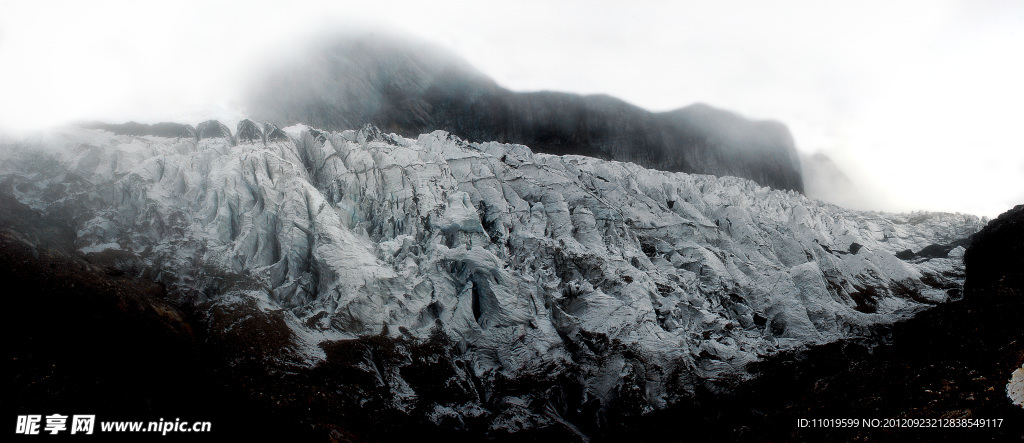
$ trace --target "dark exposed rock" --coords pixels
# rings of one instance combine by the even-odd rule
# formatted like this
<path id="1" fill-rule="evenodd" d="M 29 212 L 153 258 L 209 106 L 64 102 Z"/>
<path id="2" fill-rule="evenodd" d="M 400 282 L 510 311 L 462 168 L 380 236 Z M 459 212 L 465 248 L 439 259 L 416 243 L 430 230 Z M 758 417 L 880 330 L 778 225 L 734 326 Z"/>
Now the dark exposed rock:
<path id="1" fill-rule="evenodd" d="M 990 222 L 985 228 L 971 237 L 971 245 L 967 250 L 964 258 L 967 271 L 967 279 L 965 283 L 965 290 L 981 292 L 986 288 L 1001 284 L 1019 288 L 1024 286 L 1024 205 L 1018 205 Z"/>
<path id="2" fill-rule="evenodd" d="M 264 142 L 264 134 L 260 127 L 254 122 L 248 119 L 244 119 L 238 123 L 236 133 L 237 141 L 240 143 L 249 143 Z"/>
<path id="3" fill-rule="evenodd" d="M 198 139 L 217 138 L 224 138 L 228 140 L 231 145 L 237 144 L 234 137 L 233 137 L 229 128 L 225 125 L 215 120 L 208 120 L 197 125 L 197 135 Z"/>
<path id="4" fill-rule="evenodd" d="M 849 248 L 849 252 L 852 254 L 857 254 L 857 253 L 863 246 L 858 243 L 854 242 L 850 244 Z"/>
<path id="5" fill-rule="evenodd" d="M 964 238 L 947 244 L 931 244 L 923 248 L 916 253 L 909 249 L 901 251 L 894 255 L 898 258 L 907 261 L 916 259 L 920 259 L 924 260 L 936 258 L 944 258 L 948 256 L 951 251 L 957 247 L 961 247 L 968 248 L 971 244 L 971 238 Z"/>
<path id="6" fill-rule="evenodd" d="M 803 191 L 801 168 L 790 133 L 782 123 L 752 120 L 704 105 L 695 105 L 669 112 L 653 113 L 612 97 L 600 95 L 589 96 L 552 92 L 517 93 L 504 89 L 457 58 L 428 46 L 381 39 L 343 40 L 304 63 L 288 67 L 267 79 L 267 85 L 250 96 L 250 107 L 257 118 L 286 124 L 301 123 L 329 130 L 353 129 L 370 121 L 385 131 L 409 137 L 440 129 L 471 140 L 526 144 L 536 151 L 555 154 L 576 154 L 636 163 L 646 167 L 670 171 L 739 176 L 774 188 Z"/>
<path id="7" fill-rule="evenodd" d="M 185 124 L 163 122 L 150 125 L 136 122 L 129 122 L 121 124 L 93 123 L 87 123 L 80 125 L 85 128 L 106 130 L 116 134 L 138 136 L 152 136 L 178 138 L 196 138 L 196 131 L 192 126 Z"/>
<path id="8" fill-rule="evenodd" d="M 918 256 L 928 258 L 940 258 L 948 256 L 949 252 L 957 246 L 953 244 L 942 245 L 934 244 L 930 244 L 916 254 Z"/>

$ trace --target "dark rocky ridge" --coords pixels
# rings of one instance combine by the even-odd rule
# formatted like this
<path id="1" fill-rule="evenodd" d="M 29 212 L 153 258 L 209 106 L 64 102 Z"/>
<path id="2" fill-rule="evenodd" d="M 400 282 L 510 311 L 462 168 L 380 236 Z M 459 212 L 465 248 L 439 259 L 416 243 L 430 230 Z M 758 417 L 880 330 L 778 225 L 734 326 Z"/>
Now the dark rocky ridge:
<path id="1" fill-rule="evenodd" d="M 971 237 L 971 246 L 965 253 L 965 265 L 969 271 L 965 283 L 965 289 L 977 292 L 985 292 L 990 288 L 1001 285 L 1020 288 L 1024 287 L 1024 205 L 1018 205 L 990 222 L 986 228 Z"/>
<path id="2" fill-rule="evenodd" d="M 198 125 L 198 130 L 190 125 L 170 122 L 147 124 L 132 122 L 118 124 L 112 123 L 90 122 L 82 123 L 77 126 L 89 129 L 102 129 L 119 135 L 188 138 L 197 139 L 222 137 L 233 143 L 267 143 L 273 141 L 285 141 L 289 139 L 288 135 L 278 127 L 268 122 L 259 124 L 249 119 L 243 119 L 238 123 L 234 135 L 226 125 L 216 120 L 204 121 Z"/>
<path id="3" fill-rule="evenodd" d="M 196 138 L 197 134 L 196 129 L 189 125 L 176 123 L 165 122 L 153 124 L 153 125 L 134 122 L 130 122 L 121 124 L 112 124 L 106 123 L 92 122 L 83 124 L 80 126 L 91 129 L 102 129 L 112 132 L 116 134 L 138 136 L 153 136 L 177 138 Z"/>
<path id="4" fill-rule="evenodd" d="M 289 65 L 270 77 L 251 94 L 249 108 L 257 119 L 284 124 L 302 123 L 328 130 L 353 129 L 371 122 L 386 131 L 409 137 L 439 129 L 476 141 L 495 141 L 528 145 L 537 152 L 582 155 L 631 162 L 655 169 L 747 178 L 774 188 L 804 192 L 801 168 L 790 132 L 780 122 L 754 121 L 704 105 L 694 105 L 669 112 L 653 113 L 607 95 L 584 96 L 549 91 L 522 93 L 506 90 L 456 57 L 427 46 L 386 39 L 348 39 L 322 49 L 302 63 Z"/>

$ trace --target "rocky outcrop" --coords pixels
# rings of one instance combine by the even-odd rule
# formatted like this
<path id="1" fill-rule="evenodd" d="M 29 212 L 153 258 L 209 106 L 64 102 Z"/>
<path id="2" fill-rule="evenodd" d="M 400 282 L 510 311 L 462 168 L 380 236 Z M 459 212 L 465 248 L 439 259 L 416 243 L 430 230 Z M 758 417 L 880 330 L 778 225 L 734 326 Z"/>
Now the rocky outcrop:
<path id="1" fill-rule="evenodd" d="M 1018 319 L 1024 314 L 1024 205 L 1018 205 L 990 222 L 986 227 L 970 238 L 972 243 L 964 258 L 968 272 L 964 290 L 975 310 L 987 313 L 986 322 L 993 324 L 987 328 L 1002 334 L 992 342 L 999 343 L 1013 339 L 1011 343 L 1001 347 L 1001 369 L 1008 382 L 1005 389 L 1007 395 L 1015 405 L 1024 405 L 1024 382 L 1024 347 L 1017 345 L 1017 339 L 1024 331 Z"/>
<path id="2" fill-rule="evenodd" d="M 282 69 L 251 93 L 249 107 L 260 119 L 286 124 L 301 123 L 328 130 L 345 130 L 370 122 L 387 131 L 410 137 L 440 129 L 469 140 L 525 144 L 538 153 L 575 154 L 635 163 L 653 169 L 746 178 L 775 189 L 804 191 L 801 169 L 790 132 L 778 122 L 754 121 L 701 104 L 663 113 L 653 113 L 609 96 L 585 96 L 554 92 L 517 93 L 504 89 L 457 58 L 430 46 L 383 38 L 341 40 L 302 62 Z"/>
<path id="3" fill-rule="evenodd" d="M 968 278 L 965 284 L 966 288 L 981 293 L 987 288 L 999 285 L 1014 287 L 1024 287 L 1024 205 L 1018 205 L 990 222 L 985 228 L 971 237 L 971 246 L 963 257 L 968 270 Z"/>

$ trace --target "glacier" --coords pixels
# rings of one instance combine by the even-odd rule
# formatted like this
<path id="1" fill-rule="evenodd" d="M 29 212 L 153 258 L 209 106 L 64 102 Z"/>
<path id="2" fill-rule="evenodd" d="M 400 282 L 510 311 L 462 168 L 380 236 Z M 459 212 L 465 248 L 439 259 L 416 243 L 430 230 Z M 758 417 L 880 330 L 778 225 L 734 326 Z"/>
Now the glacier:
<path id="1" fill-rule="evenodd" d="M 955 245 L 985 225 L 972 215 L 940 213 L 895 214 L 849 210 L 789 191 L 772 190 L 745 179 L 658 171 L 627 163 L 577 156 L 540 154 L 523 145 L 467 142 L 441 130 L 408 139 L 370 126 L 335 133 L 301 125 L 283 128 L 242 120 L 233 135 L 226 125 L 210 121 L 171 136 L 119 134 L 110 130 L 69 127 L 5 146 L 0 153 L 0 181 L 18 200 L 43 213 L 64 214 L 76 232 L 75 247 L 82 254 L 165 284 L 178 305 L 255 306 L 284 320 L 292 342 L 275 357 L 298 369 L 323 367 L 334 344 L 369 336 L 423 339 L 443 333 L 454 347 L 435 357 L 452 359 L 455 380 L 435 380 L 439 384 L 461 383 L 472 397 L 417 406 L 436 424 L 485 416 L 491 429 L 514 431 L 556 425 L 578 432 L 562 409 L 533 401 L 551 393 L 503 394 L 499 382 L 536 376 L 569 377 L 581 388 L 573 404 L 607 408 L 628 396 L 640 413 L 662 409 L 690 395 L 703 380 L 743 380 L 747 364 L 784 351 L 861 336 L 958 296 L 963 279 L 963 247 Z M 351 363 L 386 387 L 388 407 L 408 412 L 421 394 L 401 369 L 369 356 Z M 948 246 L 944 256 L 914 255 L 932 245 Z"/>

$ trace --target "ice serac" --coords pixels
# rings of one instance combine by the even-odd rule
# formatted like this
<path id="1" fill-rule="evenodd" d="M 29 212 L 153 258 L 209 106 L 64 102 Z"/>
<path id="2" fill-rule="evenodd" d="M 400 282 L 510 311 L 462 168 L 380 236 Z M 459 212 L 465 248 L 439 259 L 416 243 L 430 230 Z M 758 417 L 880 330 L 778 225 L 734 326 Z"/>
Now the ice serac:
<path id="1" fill-rule="evenodd" d="M 232 145 L 236 144 L 236 140 L 227 126 L 220 122 L 215 120 L 209 120 L 198 124 L 196 128 L 197 138 L 201 139 L 216 138 L 224 138 Z"/>
<path id="2" fill-rule="evenodd" d="M 273 142 L 277 142 L 288 141 L 289 139 L 286 133 L 276 126 L 268 122 L 263 124 L 263 128 L 262 133 L 264 138 L 263 141 L 264 143 Z"/>
<path id="3" fill-rule="evenodd" d="M 329 363 L 337 347 L 356 337 L 379 334 L 399 340 L 449 336 L 455 347 L 427 358 L 404 347 L 386 361 L 370 351 L 344 361 L 372 375 L 387 408 L 404 414 L 416 411 L 437 422 L 486 420 L 490 429 L 513 431 L 601 420 L 613 411 L 643 414 L 692 396 L 696 383 L 746 376 L 745 364 L 781 351 L 861 335 L 953 297 L 962 272 L 962 246 L 936 257 L 896 258 L 896 252 L 955 242 L 982 227 L 974 216 L 938 213 L 892 214 L 852 211 L 738 178 L 655 171 L 632 164 L 586 157 L 539 154 L 524 145 L 468 142 L 441 130 L 408 139 L 370 126 L 339 132 L 265 126 L 266 143 L 234 143 L 219 123 L 200 124 L 200 139 L 124 135 L 96 129 L 70 129 L 43 142 L 68 148 L 52 151 L 61 167 L 39 171 L 37 157 L 9 154 L 1 171 L 19 200 L 45 212 L 78 207 L 76 247 L 83 252 L 113 250 L 132 256 L 184 302 L 250 300 L 284 318 L 296 337 L 291 357 L 310 367 Z M 425 358 L 444 367 L 443 380 L 419 381 L 404 368 Z M 433 385 L 447 385 L 446 397 L 430 394 Z"/>
<path id="4" fill-rule="evenodd" d="M 243 119 L 238 123 L 236 133 L 236 138 L 239 143 L 253 143 L 260 142 L 265 143 L 265 136 L 261 127 L 251 120 L 247 119 Z"/>
<path id="5" fill-rule="evenodd" d="M 468 140 L 525 144 L 537 152 L 580 155 L 630 162 L 654 169 L 746 178 L 775 189 L 804 191 L 803 179 L 793 140 L 787 128 L 779 122 L 749 120 L 736 114 L 699 104 L 668 112 L 654 113 L 607 95 L 581 95 L 547 91 L 523 93 L 507 90 L 457 57 L 429 45 L 378 36 L 342 39 L 312 52 L 300 62 L 284 66 L 250 94 L 249 106 L 259 119 L 290 124 L 304 124 L 328 130 L 343 130 L 371 122 L 387 131 L 410 137 L 439 128 Z"/>

